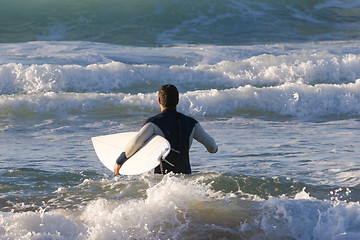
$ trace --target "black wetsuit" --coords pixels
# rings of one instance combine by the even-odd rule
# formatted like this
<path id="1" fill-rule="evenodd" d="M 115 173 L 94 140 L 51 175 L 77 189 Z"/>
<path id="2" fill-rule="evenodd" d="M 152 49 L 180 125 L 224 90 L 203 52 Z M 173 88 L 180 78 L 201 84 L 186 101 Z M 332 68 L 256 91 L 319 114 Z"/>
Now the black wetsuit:
<path id="1" fill-rule="evenodd" d="M 192 118 L 173 110 L 164 110 L 159 114 L 152 117 L 148 119 L 145 123 L 151 122 L 158 126 L 164 134 L 166 139 L 170 142 L 171 150 L 165 161 L 164 160 L 162 164 L 164 172 L 163 173 L 171 172 L 178 173 L 191 174 L 191 170 L 189 158 L 190 136 L 197 122 L 196 120 Z M 155 173 L 162 173 L 160 166 L 155 168 Z"/>

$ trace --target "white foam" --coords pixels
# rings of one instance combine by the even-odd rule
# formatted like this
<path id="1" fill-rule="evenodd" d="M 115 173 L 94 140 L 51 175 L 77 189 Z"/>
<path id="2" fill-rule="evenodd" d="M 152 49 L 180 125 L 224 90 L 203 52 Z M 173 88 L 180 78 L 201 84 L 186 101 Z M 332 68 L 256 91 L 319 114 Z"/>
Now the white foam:
<path id="1" fill-rule="evenodd" d="M 8 55 L 10 62 L 14 56 L 23 55 L 24 63 L 29 58 L 36 62 L 42 59 L 45 63 L 41 64 L 7 63 L 0 66 L 0 94 L 8 94 L 58 91 L 91 92 L 132 92 L 136 91 L 147 92 L 151 88 L 170 81 L 186 91 L 191 89 L 234 88 L 247 85 L 258 86 L 274 86 L 286 83 L 302 83 L 312 85 L 320 83 L 335 84 L 354 82 L 360 75 L 359 65 L 360 57 L 354 53 L 341 52 L 337 53 L 337 43 L 316 45 L 306 45 L 302 48 L 289 51 L 282 50 L 286 45 L 277 46 L 231 47 L 216 47 L 212 46 L 156 48 L 151 49 L 135 48 L 115 48 L 116 53 L 122 57 L 125 53 L 124 61 L 138 61 L 143 63 L 133 64 L 115 61 L 109 61 L 110 47 L 105 45 L 100 53 L 95 53 L 93 49 L 85 49 L 80 52 L 76 49 L 77 45 L 32 43 L 34 44 L 29 46 L 23 46 L 24 50 L 15 49 L 10 51 L 5 48 L 1 52 Z M 177 58 L 184 59 L 192 64 L 175 64 Z M 49 57 L 53 61 L 58 61 L 58 64 L 49 64 Z M 354 48 L 353 43 L 348 43 L 348 48 Z M 64 62 L 73 62 L 73 64 L 61 64 Z M 7 52 L 15 51 L 12 55 Z M 79 62 L 83 64 L 74 64 Z"/>
<path id="2" fill-rule="evenodd" d="M 323 201 L 312 198 L 304 190 L 294 199 L 289 199 L 285 197 L 277 198 L 270 198 L 262 202 L 260 209 L 260 213 L 256 218 L 254 222 L 255 226 L 247 223 L 241 228 L 245 231 L 253 231 L 255 227 L 259 233 L 258 237 L 269 239 L 282 239 L 286 238 L 305 239 L 358 239 L 360 236 L 359 228 L 360 220 L 360 204 L 357 202 L 350 203 L 337 201 L 333 202 L 326 200 Z M 259 228 L 263 231 L 264 236 L 259 232 Z"/>
<path id="3" fill-rule="evenodd" d="M 246 236 L 250 238 L 273 239 L 284 239 L 288 238 L 303 239 L 356 239 L 360 237 L 359 227 L 360 221 L 360 204 L 356 202 L 342 202 L 337 199 L 333 201 L 316 199 L 304 189 L 293 198 L 282 196 L 278 198 L 270 197 L 266 200 L 259 198 L 253 201 L 251 197 L 245 200 L 246 193 L 241 195 L 241 200 L 230 194 L 228 199 L 218 195 L 209 185 L 203 184 L 204 177 L 190 177 L 167 175 L 161 180 L 153 177 L 139 177 L 150 186 L 146 188 L 146 197 L 127 197 L 141 194 L 130 192 L 140 190 L 136 188 L 125 188 L 126 194 L 122 194 L 118 186 L 132 180 L 118 178 L 99 181 L 114 191 L 120 191 L 118 197 L 109 199 L 101 198 L 89 201 L 83 206 L 76 209 L 53 210 L 43 209 L 34 212 L 0 213 L 0 239 L 65 239 L 69 240 L 94 239 L 163 239 L 200 238 L 205 235 L 211 238 L 218 236 L 237 239 Z M 83 183 L 79 187 L 91 183 L 91 180 Z M 344 189 L 337 189 L 335 194 L 340 193 Z M 351 193 L 347 188 L 346 193 Z"/>
<path id="4" fill-rule="evenodd" d="M 88 202 L 85 206 L 79 209 L 69 210 L 59 210 L 45 211 L 45 208 L 35 212 L 9 213 L 0 213 L 0 227 L 1 239 L 89 239 L 175 239 L 187 230 L 191 217 L 187 215 L 201 208 L 202 203 L 214 200 L 208 196 L 209 189 L 206 185 L 190 180 L 186 180 L 182 177 L 176 177 L 170 174 L 164 177 L 160 182 L 154 184 L 154 179 L 147 182 L 151 185 L 146 191 L 146 198 L 127 198 L 126 196 L 119 199 L 108 199 L 101 198 Z M 112 186 L 112 191 L 119 191 L 116 187 L 119 183 L 124 184 L 124 180 L 118 178 L 111 181 L 103 181 L 102 184 L 108 185 Z M 134 191 L 137 189 L 126 189 L 123 191 Z M 85 181 L 80 186 L 86 184 L 92 181 Z M 129 192 L 130 195 L 137 195 Z"/>
<path id="5" fill-rule="evenodd" d="M 131 66 L 120 63 L 112 62 L 107 64 L 94 64 L 83 67 L 79 65 L 52 65 L 48 64 L 40 65 L 32 65 L 28 66 L 21 64 L 17 64 L 11 63 L 0 66 L 1 93 L 5 94 L 22 93 L 72 91 L 99 91 L 108 92 L 114 89 L 121 89 L 130 85 L 140 85 L 139 77 L 144 74 L 150 75 L 153 69 L 158 68 L 155 66 Z"/>
<path id="6" fill-rule="evenodd" d="M 147 190 L 147 198 L 143 200 L 141 199 L 124 202 L 114 202 L 101 199 L 95 201 L 87 206 L 82 214 L 81 218 L 88 227 L 89 239 L 94 239 L 103 238 L 107 239 L 118 238 L 155 239 L 174 238 L 187 228 L 188 220 L 186 216 L 188 209 L 206 199 L 206 188 L 199 185 L 184 182 L 183 180 L 169 176 L 166 176 L 160 183 L 152 187 Z M 102 224 L 99 224 L 101 218 Z"/>
<path id="7" fill-rule="evenodd" d="M 282 85 L 273 87 L 264 87 L 260 88 L 251 86 L 222 90 L 211 89 L 213 90 L 191 91 L 180 95 L 179 110 L 186 113 L 196 115 L 231 115 L 237 112 L 246 112 L 251 111 L 275 113 L 281 115 L 287 115 L 299 117 L 318 117 L 332 115 L 337 115 L 356 116 L 360 115 L 360 99 L 357 97 L 360 93 L 360 79 L 354 83 L 342 84 L 317 84 L 313 86 L 300 83 L 286 83 Z M 43 94 L 37 93 L 33 94 L 3 95 L 0 96 L 0 105 L 3 111 L 13 111 L 26 109 L 35 112 L 65 112 L 74 110 L 84 112 L 100 109 L 124 109 L 129 108 L 133 111 L 153 111 L 158 109 L 157 96 L 156 92 L 147 94 L 101 93 L 57 93 L 50 92 Z"/>
<path id="8" fill-rule="evenodd" d="M 0 50 L 9 60 L 19 55 L 24 63 L 27 57 L 45 62 L 50 59 L 58 63 L 53 64 L 43 63 L 39 64 L 7 63 L 0 66 L 0 111 L 9 111 L 28 110 L 38 112 L 49 112 L 87 111 L 107 107 L 111 109 L 130 109 L 130 111 L 152 111 L 157 108 L 156 92 L 159 86 L 166 83 L 176 84 L 182 94 L 179 107 L 183 112 L 198 115 L 233 115 L 251 112 L 267 113 L 300 117 L 313 117 L 333 115 L 359 116 L 359 95 L 360 59 L 356 42 L 328 42 L 298 45 L 282 44 L 267 46 L 180 46 L 160 48 L 115 47 L 112 53 L 109 45 L 96 45 L 99 52 L 95 53 L 92 45 L 83 43 L 36 43 L 2 46 Z M 84 55 L 88 52 L 100 59 L 84 60 Z M 124 62 L 108 60 L 115 55 L 122 56 Z M 69 64 L 62 64 L 67 57 L 71 59 Z M 176 64 L 184 61 L 191 64 Z"/>
<path id="9" fill-rule="evenodd" d="M 315 200 L 315 198 L 311 197 L 305 190 L 307 189 L 304 187 L 301 192 L 300 192 L 295 195 L 294 199 L 304 199 L 311 200 Z"/>
<path id="10" fill-rule="evenodd" d="M 36 212 L 10 213 L 0 213 L 0 227 L 1 239 L 22 239 L 26 240 L 31 239 L 57 239 L 61 240 L 70 239 L 76 239 L 79 233 L 80 229 L 76 222 L 68 217 L 56 211 L 50 212 L 38 211 Z"/>
<path id="11" fill-rule="evenodd" d="M 180 106 L 184 109 L 190 109 L 191 114 L 213 114 L 220 115 L 243 110 L 244 111 L 251 110 L 255 111 L 272 112 L 282 115 L 289 115 L 302 117 L 311 116 L 342 115 L 360 115 L 360 109 L 358 96 L 360 92 L 360 79 L 353 83 L 337 85 L 325 84 L 318 84 L 314 86 L 296 83 L 288 83 L 274 87 L 257 88 L 252 86 L 248 86 L 225 90 L 221 91 L 217 90 L 200 91 L 190 92 L 184 94 L 186 101 L 182 102 Z"/>

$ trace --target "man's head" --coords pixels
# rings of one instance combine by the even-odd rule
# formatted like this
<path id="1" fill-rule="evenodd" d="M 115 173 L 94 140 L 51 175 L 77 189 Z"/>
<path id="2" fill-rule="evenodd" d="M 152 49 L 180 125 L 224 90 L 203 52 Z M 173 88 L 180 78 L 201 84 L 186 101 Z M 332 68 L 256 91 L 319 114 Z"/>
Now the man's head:
<path id="1" fill-rule="evenodd" d="M 174 85 L 168 84 L 163 86 L 162 86 L 159 91 L 159 103 L 165 108 L 172 109 L 176 109 L 176 105 L 178 104 L 179 100 L 179 93 L 177 89 Z"/>

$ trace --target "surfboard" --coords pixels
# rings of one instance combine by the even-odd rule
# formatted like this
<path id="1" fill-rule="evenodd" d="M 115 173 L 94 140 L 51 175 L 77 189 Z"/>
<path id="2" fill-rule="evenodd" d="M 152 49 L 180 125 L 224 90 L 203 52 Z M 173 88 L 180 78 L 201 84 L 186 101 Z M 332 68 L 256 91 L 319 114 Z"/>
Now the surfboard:
<path id="1" fill-rule="evenodd" d="M 144 173 L 149 171 L 153 169 L 159 165 L 162 157 L 165 158 L 169 153 L 171 148 L 169 143 L 163 136 L 155 135 L 148 140 L 142 147 L 121 166 L 119 173 L 125 175 L 136 175 Z M 125 149 L 129 141 L 137 135 L 137 132 L 126 132 L 122 133 L 93 137 L 91 138 L 95 151 L 98 157 L 105 167 L 112 171 L 114 170 L 114 165 L 117 159 L 120 155 Z"/>

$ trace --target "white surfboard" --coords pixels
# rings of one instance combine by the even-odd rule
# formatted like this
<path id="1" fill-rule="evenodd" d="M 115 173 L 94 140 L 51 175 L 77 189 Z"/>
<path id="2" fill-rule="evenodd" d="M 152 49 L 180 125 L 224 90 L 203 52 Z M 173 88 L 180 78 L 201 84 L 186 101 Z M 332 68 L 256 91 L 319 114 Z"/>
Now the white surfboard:
<path id="1" fill-rule="evenodd" d="M 170 150 L 170 143 L 166 139 L 159 135 L 155 135 L 148 140 L 139 150 L 124 163 L 120 169 L 119 173 L 125 175 L 134 175 L 141 174 L 150 170 L 158 166 L 162 157 L 165 158 L 169 154 Z M 96 153 L 101 162 L 110 170 L 113 171 L 115 162 L 122 152 L 124 152 L 126 147 L 128 143 L 132 138 L 136 136 L 137 132 L 126 132 L 116 134 L 93 137 L 91 139 Z"/>

